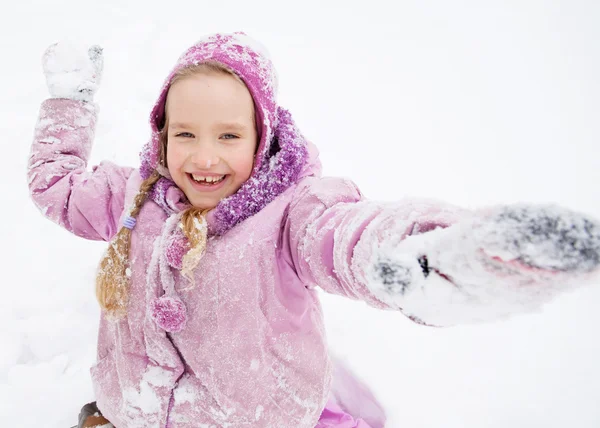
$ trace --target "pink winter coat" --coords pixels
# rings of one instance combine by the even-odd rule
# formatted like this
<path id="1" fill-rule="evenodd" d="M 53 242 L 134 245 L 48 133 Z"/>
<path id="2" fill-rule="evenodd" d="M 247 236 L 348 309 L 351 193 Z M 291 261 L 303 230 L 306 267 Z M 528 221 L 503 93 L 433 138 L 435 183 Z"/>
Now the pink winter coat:
<path id="1" fill-rule="evenodd" d="M 177 269 L 160 262 L 153 272 L 153 259 L 168 261 L 169 247 L 158 244 L 178 232 L 168 227 L 168 214 L 153 201 L 145 202 L 132 232 L 130 257 L 132 270 L 128 317 L 116 323 L 101 318 L 98 346 L 98 361 L 91 372 L 99 409 L 117 427 L 193 427 L 208 426 L 315 427 L 332 395 L 332 363 L 328 356 L 321 307 L 314 289 L 317 285 L 329 292 L 367 301 L 375 307 L 386 307 L 362 283 L 353 280 L 350 264 L 354 245 L 377 211 L 376 206 L 364 211 L 359 191 L 350 181 L 320 177 L 316 150 L 311 147 L 311 157 L 298 182 L 254 215 L 220 236 L 210 235 L 206 253 L 196 268 L 196 286 L 192 289 Z M 77 235 L 89 239 L 109 241 L 118 231 L 125 208 L 130 205 L 141 184 L 139 171 L 105 162 L 86 172 L 96 120 L 95 106 L 66 99 L 51 99 L 43 102 L 32 150 L 29 178 L 32 198 L 47 217 Z M 188 309 L 187 327 L 180 333 L 170 334 L 158 327 L 148 316 L 149 300 L 163 293 L 151 276 L 161 274 L 161 267 L 173 271 L 176 290 Z M 384 415 L 368 391 L 355 382 L 357 406 L 362 398 L 365 415 L 354 413 L 355 421 L 332 401 L 324 413 L 335 423 L 319 426 L 383 426 Z M 362 415 L 371 424 L 358 420 Z"/>
<path id="2" fill-rule="evenodd" d="M 385 307 L 362 285 L 350 279 L 347 266 L 339 266 L 333 257 L 351 258 L 351 242 L 334 251 L 333 230 L 346 228 L 351 238 L 359 229 L 343 222 L 349 213 L 328 208 L 357 202 L 362 198 L 353 183 L 338 179 L 321 179 L 316 149 L 305 141 L 286 112 L 275 103 L 275 73 L 269 60 L 245 34 L 210 36 L 186 51 L 167 80 L 151 115 L 152 138 L 143 150 L 141 169 L 125 168 L 106 162 L 87 170 L 97 117 L 95 105 L 67 99 L 49 99 L 42 104 L 29 163 L 29 182 L 32 199 L 47 217 L 77 235 L 88 239 L 110 241 L 115 235 L 142 182 L 157 165 L 158 123 L 164 113 L 164 101 L 174 71 L 201 60 L 217 60 L 229 66 L 243 78 L 255 101 L 260 142 L 253 175 L 236 194 L 221 203 L 208 217 L 209 235 L 206 252 L 195 270 L 195 286 L 180 275 L 183 236 L 177 225 L 180 212 L 188 206 L 185 197 L 164 172 L 138 216 L 132 233 L 129 259 L 131 264 L 130 295 L 127 317 L 117 322 L 100 319 L 97 362 L 91 371 L 99 410 L 117 427 L 193 427 L 208 426 L 305 427 L 323 426 L 352 427 L 383 426 L 385 415 L 369 391 L 341 367 L 335 368 L 346 391 L 337 398 L 332 388 L 333 364 L 328 355 L 321 310 L 314 287 L 318 285 L 331 292 L 364 299 L 378 307 Z M 179 332 L 167 332 L 151 319 L 150 304 L 171 288 L 187 308 L 186 328 Z"/>

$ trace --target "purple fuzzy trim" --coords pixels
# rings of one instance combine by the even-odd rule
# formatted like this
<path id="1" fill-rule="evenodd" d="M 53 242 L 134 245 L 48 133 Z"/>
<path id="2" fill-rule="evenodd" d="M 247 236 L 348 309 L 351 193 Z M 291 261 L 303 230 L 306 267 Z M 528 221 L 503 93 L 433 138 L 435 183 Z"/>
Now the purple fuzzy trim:
<path id="1" fill-rule="evenodd" d="M 156 202 L 162 208 L 169 214 L 173 214 L 173 209 L 169 205 L 167 201 L 167 192 L 172 186 L 176 186 L 173 181 L 162 176 L 155 184 L 150 192 L 150 198 Z"/>
<path id="2" fill-rule="evenodd" d="M 182 331 L 185 327 L 187 317 L 185 304 L 177 297 L 162 296 L 153 300 L 150 305 L 151 315 L 152 318 L 157 325 L 165 331 L 174 333 Z"/>
<path id="3" fill-rule="evenodd" d="M 152 173 L 156 168 L 158 164 L 159 155 L 158 151 L 160 143 L 158 135 L 158 131 L 153 130 L 152 137 L 150 141 L 145 144 L 140 153 L 140 159 L 141 163 L 140 168 L 140 174 L 142 179 L 145 180 L 150 177 Z"/>
<path id="4" fill-rule="evenodd" d="M 215 223 L 213 227 L 215 233 L 223 234 L 240 222 L 256 214 L 297 181 L 304 166 L 308 159 L 308 152 L 306 142 L 295 125 L 288 110 L 280 108 L 278 112 L 278 125 L 274 135 L 280 147 L 280 151 L 262 165 L 259 171 L 243 184 L 241 188 L 233 195 L 221 201 L 216 208 L 214 214 Z"/>

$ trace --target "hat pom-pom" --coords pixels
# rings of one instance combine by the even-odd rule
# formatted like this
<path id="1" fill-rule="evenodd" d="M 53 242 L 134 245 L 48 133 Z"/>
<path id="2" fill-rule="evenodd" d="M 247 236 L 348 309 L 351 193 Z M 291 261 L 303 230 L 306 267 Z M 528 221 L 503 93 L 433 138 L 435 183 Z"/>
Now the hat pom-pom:
<path id="1" fill-rule="evenodd" d="M 159 327 L 168 332 L 174 333 L 179 332 L 185 328 L 186 320 L 186 308 L 183 302 L 177 297 L 162 296 L 151 301 L 151 317 Z"/>

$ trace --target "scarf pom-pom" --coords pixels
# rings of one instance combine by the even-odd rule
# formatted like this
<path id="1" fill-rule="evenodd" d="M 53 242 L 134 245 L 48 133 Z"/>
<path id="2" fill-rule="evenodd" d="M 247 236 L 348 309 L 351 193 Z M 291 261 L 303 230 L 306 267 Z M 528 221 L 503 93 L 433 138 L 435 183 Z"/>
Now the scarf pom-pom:
<path id="1" fill-rule="evenodd" d="M 154 321 L 159 327 L 168 332 L 175 333 L 182 331 L 185 327 L 187 317 L 186 316 L 186 308 L 183 302 L 177 297 L 162 296 L 151 301 L 151 316 Z"/>
<path id="2" fill-rule="evenodd" d="M 170 266 L 176 269 L 181 270 L 183 265 L 183 259 L 185 255 L 189 249 L 189 244 L 187 238 L 183 235 L 177 232 L 166 247 L 165 254 L 167 262 Z"/>

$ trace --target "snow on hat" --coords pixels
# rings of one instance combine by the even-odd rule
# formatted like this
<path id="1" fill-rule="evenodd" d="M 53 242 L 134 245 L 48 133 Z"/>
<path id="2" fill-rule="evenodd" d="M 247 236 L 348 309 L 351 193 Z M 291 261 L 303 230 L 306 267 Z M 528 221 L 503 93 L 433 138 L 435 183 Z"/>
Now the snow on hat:
<path id="1" fill-rule="evenodd" d="M 204 38 L 187 50 L 178 60 L 175 67 L 166 79 L 150 117 L 152 136 L 140 154 L 141 162 L 140 172 L 143 179 L 148 178 L 155 169 L 161 173 L 159 127 L 164 120 L 166 99 L 173 76 L 181 69 L 209 61 L 219 62 L 234 71 L 246 85 L 254 101 L 257 120 L 257 128 L 260 139 L 253 171 L 251 176 L 236 193 L 222 200 L 210 214 L 211 232 L 221 235 L 241 221 L 255 214 L 298 180 L 301 172 L 308 159 L 307 143 L 295 125 L 289 112 L 277 106 L 276 98 L 277 86 L 277 78 L 275 70 L 266 50 L 257 42 L 241 32 L 231 34 L 215 34 Z M 166 194 L 176 186 L 164 172 L 149 196 L 168 212 L 173 212 L 173 207 L 167 200 Z"/>

